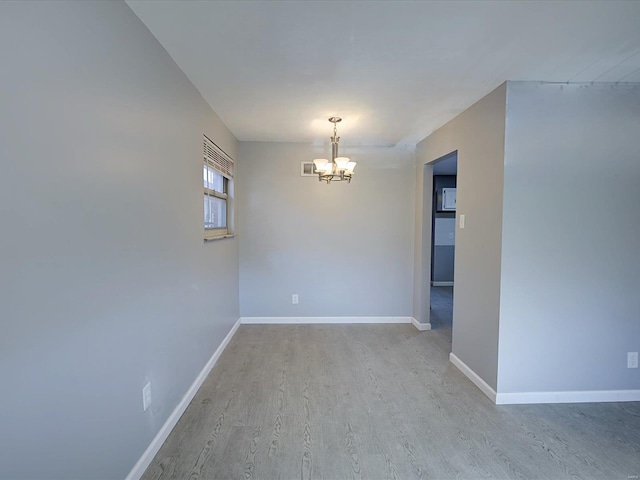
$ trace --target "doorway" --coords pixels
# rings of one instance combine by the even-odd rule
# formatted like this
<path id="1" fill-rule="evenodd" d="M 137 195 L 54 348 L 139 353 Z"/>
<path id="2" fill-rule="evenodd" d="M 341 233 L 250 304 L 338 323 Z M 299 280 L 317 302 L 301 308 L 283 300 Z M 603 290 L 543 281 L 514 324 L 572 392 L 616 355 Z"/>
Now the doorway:
<path id="1" fill-rule="evenodd" d="M 431 210 L 424 213 L 430 217 L 424 220 L 431 223 L 430 302 L 430 322 L 433 329 L 441 329 L 447 332 L 450 339 L 453 321 L 454 273 L 456 216 L 457 180 L 457 151 L 430 163 L 433 169 L 432 194 Z"/>

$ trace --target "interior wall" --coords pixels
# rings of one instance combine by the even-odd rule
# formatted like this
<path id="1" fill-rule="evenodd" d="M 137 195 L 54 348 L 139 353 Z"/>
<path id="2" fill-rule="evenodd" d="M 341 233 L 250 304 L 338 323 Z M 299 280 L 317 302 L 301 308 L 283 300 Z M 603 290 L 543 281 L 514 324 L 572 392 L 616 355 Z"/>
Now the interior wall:
<path id="1" fill-rule="evenodd" d="M 458 156 L 455 272 L 455 285 L 452 352 L 490 386 L 495 390 L 497 385 L 499 308 L 500 304 L 500 257 L 501 247 L 506 85 L 503 84 L 464 112 L 419 143 L 416 150 L 417 174 L 422 175 L 424 165 L 457 150 Z M 430 239 L 425 234 L 424 199 L 422 192 L 418 192 L 416 218 L 416 242 L 430 244 Z M 414 268 L 422 270 L 429 264 L 424 251 L 417 249 Z M 414 285 L 414 296 L 424 296 L 420 285 Z M 465 229 L 460 229 L 459 217 L 465 214 Z M 420 307 L 428 309 L 428 302 Z M 432 191 L 424 189 L 429 196 Z"/>
<path id="2" fill-rule="evenodd" d="M 639 389 L 640 369 L 627 369 L 627 351 L 640 351 L 640 258 L 638 251 L 640 232 L 640 160 L 640 84 L 552 84 L 508 82 L 506 138 L 500 339 L 499 392 L 581 391 Z"/>
<path id="3" fill-rule="evenodd" d="M 421 163 L 419 159 L 421 155 L 418 144 L 416 152 L 415 185 L 416 190 L 415 201 L 415 209 L 416 213 L 414 233 L 414 255 L 412 316 L 421 324 L 430 325 L 430 306 L 431 286 L 430 282 L 431 272 L 431 256 L 432 222 L 425 218 L 426 212 L 431 212 L 433 208 L 433 196 L 429 193 L 433 191 L 433 165 Z"/>
<path id="4" fill-rule="evenodd" d="M 0 479 L 124 479 L 238 318 L 238 243 L 233 239 L 203 244 L 202 167 L 202 136 L 204 132 L 235 157 L 237 142 L 152 35 L 123 2 L 0 2 L 0 56 L 2 60 L 2 106 L 0 110 L 0 215 L 3 232 L 0 251 L 0 302 L 2 306 L 0 344 Z M 142 407 L 142 387 L 150 380 L 153 403 L 145 413 Z"/>
<path id="5" fill-rule="evenodd" d="M 320 183 L 317 177 L 301 177 L 301 162 L 330 156 L 329 146 L 315 148 L 312 144 L 241 142 L 239 148 L 240 159 L 238 197 L 242 214 L 239 221 L 240 252 L 240 293 L 242 317 L 272 317 L 411 316 L 412 286 L 414 172 L 414 152 L 392 148 L 360 147 L 341 147 L 341 153 L 358 162 L 352 182 Z M 293 293 L 299 294 L 299 304 L 292 305 Z"/>

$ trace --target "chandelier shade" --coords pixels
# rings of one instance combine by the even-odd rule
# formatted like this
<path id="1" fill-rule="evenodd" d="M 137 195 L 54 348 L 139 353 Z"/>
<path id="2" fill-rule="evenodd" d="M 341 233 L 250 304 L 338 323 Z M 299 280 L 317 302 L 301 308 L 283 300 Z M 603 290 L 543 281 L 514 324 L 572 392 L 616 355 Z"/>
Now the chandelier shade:
<path id="1" fill-rule="evenodd" d="M 332 148 L 332 156 L 331 160 L 323 159 L 315 159 L 313 162 L 320 181 L 326 181 L 328 185 L 332 181 L 346 181 L 350 183 L 356 164 L 348 158 L 338 156 L 338 149 L 340 137 L 337 136 L 337 123 L 343 120 L 339 117 L 332 117 L 327 120 L 334 124 L 334 134 L 331 138 Z"/>

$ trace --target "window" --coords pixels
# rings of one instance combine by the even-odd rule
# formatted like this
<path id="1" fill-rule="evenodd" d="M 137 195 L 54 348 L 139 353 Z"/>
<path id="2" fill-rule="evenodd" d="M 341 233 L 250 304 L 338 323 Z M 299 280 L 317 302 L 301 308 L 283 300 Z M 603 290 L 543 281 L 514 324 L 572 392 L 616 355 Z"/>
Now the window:
<path id="1" fill-rule="evenodd" d="M 203 175 L 204 199 L 204 228 L 205 240 L 224 236 L 229 234 L 230 230 L 228 221 L 230 216 L 230 204 L 232 200 L 233 170 L 234 162 L 218 147 L 208 138 L 204 135 L 204 152 Z"/>

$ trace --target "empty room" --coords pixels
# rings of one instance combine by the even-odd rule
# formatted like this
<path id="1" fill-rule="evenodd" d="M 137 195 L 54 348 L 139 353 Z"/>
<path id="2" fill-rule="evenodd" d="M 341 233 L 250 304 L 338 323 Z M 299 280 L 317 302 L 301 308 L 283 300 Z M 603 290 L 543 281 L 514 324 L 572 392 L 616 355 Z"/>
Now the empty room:
<path id="1" fill-rule="evenodd" d="M 341 479 L 639 479 L 640 462 L 640 1 L 386 1 L 6 0 L 0 3 L 0 180 L 2 236 L 0 254 L 0 480 Z"/>

